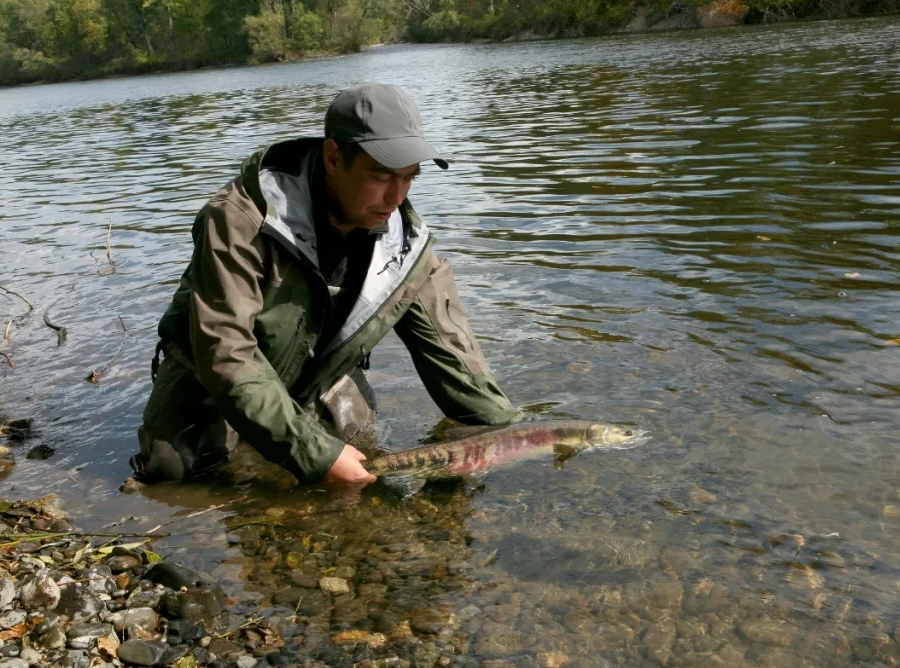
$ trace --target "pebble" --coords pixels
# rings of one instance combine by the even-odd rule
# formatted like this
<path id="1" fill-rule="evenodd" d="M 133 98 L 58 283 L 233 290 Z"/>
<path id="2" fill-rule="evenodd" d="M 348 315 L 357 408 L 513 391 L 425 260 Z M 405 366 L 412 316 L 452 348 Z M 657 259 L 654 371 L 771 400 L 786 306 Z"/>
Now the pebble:
<path id="1" fill-rule="evenodd" d="M 43 648 L 48 649 L 59 649 L 65 646 L 67 640 L 65 632 L 58 626 L 53 626 L 40 636 L 40 643 Z"/>
<path id="2" fill-rule="evenodd" d="M 198 622 L 216 616 L 225 609 L 225 595 L 218 586 L 210 586 L 179 592 L 170 592 L 164 597 L 162 602 L 164 614 L 168 617 L 188 620 L 194 622 Z"/>
<path id="3" fill-rule="evenodd" d="M 40 653 L 30 648 L 24 648 L 20 653 L 19 658 L 25 661 L 30 665 L 41 663 L 42 659 Z"/>
<path id="4" fill-rule="evenodd" d="M 0 615 L 0 628 L 5 629 L 9 629 L 22 623 L 26 620 L 27 616 L 26 612 L 21 610 L 13 610 Z"/>
<path id="5" fill-rule="evenodd" d="M 114 573 L 120 573 L 132 570 L 141 565 L 141 560 L 135 556 L 127 555 L 116 555 L 106 560 L 105 565 Z"/>
<path id="6" fill-rule="evenodd" d="M 47 570 L 39 571 L 31 580 L 22 585 L 19 594 L 20 601 L 25 609 L 29 611 L 44 609 L 51 610 L 57 607 L 61 596 L 60 588 Z"/>
<path id="7" fill-rule="evenodd" d="M 20 658 L 7 658 L 0 661 L 0 668 L 28 668 L 30 663 Z"/>
<path id="8" fill-rule="evenodd" d="M 16 595 L 15 586 L 13 582 L 10 578 L 5 577 L 0 579 L 0 610 L 5 609 L 12 602 Z"/>
<path id="9" fill-rule="evenodd" d="M 250 656 L 245 655 L 238 658 L 236 662 L 238 668 L 253 668 L 257 665 L 257 660 Z"/>
<path id="10" fill-rule="evenodd" d="M 152 666 L 158 664 L 162 659 L 169 646 L 162 642 L 142 640 L 128 640 L 120 645 L 117 652 L 118 658 L 123 661 L 142 666 Z"/>
<path id="11" fill-rule="evenodd" d="M 68 647 L 72 649 L 92 649 L 96 643 L 97 638 L 108 636 L 114 633 L 113 626 L 109 624 L 76 624 L 69 628 L 66 634 Z"/>
<path id="12" fill-rule="evenodd" d="M 203 583 L 202 579 L 199 574 L 191 570 L 178 565 L 164 562 L 159 562 L 151 567 L 147 572 L 145 578 L 153 582 L 177 591 L 184 587 L 190 589 L 200 587 Z"/>
<path id="13" fill-rule="evenodd" d="M 109 621 L 114 626 L 116 631 L 121 632 L 131 625 L 135 625 L 149 631 L 155 630 L 159 622 L 159 616 L 155 611 L 149 608 L 132 608 L 122 611 L 116 612 L 110 616 Z"/>
<path id="14" fill-rule="evenodd" d="M 787 647 L 793 643 L 793 629 L 790 625 L 778 621 L 770 617 L 744 620 L 738 627 L 738 632 L 750 641 L 766 645 Z"/>
<path id="15" fill-rule="evenodd" d="M 349 593 L 350 589 L 347 580 L 341 578 L 331 577 L 323 577 L 319 579 L 319 587 L 324 591 L 332 593 Z"/>
<path id="16" fill-rule="evenodd" d="M 92 618 L 102 610 L 106 609 L 104 604 L 86 587 L 80 583 L 73 583 L 61 587 L 61 595 L 55 611 L 68 617 L 73 620 L 86 620 Z"/>

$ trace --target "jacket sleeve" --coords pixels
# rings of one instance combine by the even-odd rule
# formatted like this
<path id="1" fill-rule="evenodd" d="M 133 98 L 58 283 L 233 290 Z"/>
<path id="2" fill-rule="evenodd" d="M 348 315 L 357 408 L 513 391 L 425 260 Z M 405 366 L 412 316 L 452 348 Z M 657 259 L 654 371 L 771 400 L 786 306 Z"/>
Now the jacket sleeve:
<path id="1" fill-rule="evenodd" d="M 513 406 L 496 382 L 471 329 L 460 302 L 449 261 L 437 258 L 431 250 L 425 260 L 427 276 L 421 288 L 412 296 L 408 310 L 395 326 L 395 331 L 408 349 L 418 373 L 431 397 L 446 416 L 466 424 L 479 425 L 505 424 L 521 420 L 524 414 Z"/>
<path id="2" fill-rule="evenodd" d="M 198 377 L 211 394 L 223 416 L 239 435 L 269 460 L 284 467 L 299 479 L 316 480 L 324 476 L 345 445 L 327 433 L 312 415 L 304 411 L 292 398 L 272 367 L 259 349 L 253 331 L 255 320 L 264 305 L 260 283 L 264 275 L 266 249 L 258 229 L 248 214 L 232 202 L 210 202 L 196 232 L 191 281 L 190 343 Z"/>

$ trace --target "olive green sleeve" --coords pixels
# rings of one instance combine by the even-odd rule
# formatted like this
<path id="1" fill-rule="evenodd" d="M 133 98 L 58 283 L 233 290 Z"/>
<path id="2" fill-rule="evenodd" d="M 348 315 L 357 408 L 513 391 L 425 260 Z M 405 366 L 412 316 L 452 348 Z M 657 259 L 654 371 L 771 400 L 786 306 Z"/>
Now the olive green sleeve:
<path id="1" fill-rule="evenodd" d="M 474 336 L 460 302 L 449 262 L 430 253 L 426 261 L 427 278 L 412 300 L 408 310 L 395 326 L 395 331 L 408 349 L 418 373 L 431 397 L 446 416 L 466 424 L 505 424 L 522 420 L 523 414 L 509 400 L 499 387 Z"/>
<path id="2" fill-rule="evenodd" d="M 214 398 L 223 416 L 239 435 L 269 460 L 284 467 L 299 479 L 316 480 L 324 476 L 342 450 L 344 444 L 327 433 L 313 416 L 302 409 L 292 398 L 274 370 L 259 349 L 253 330 L 255 320 L 262 308 L 263 298 L 261 287 L 266 247 L 257 227 L 243 210 L 231 203 L 211 202 L 196 235 L 191 277 L 190 344 L 198 377 Z"/>

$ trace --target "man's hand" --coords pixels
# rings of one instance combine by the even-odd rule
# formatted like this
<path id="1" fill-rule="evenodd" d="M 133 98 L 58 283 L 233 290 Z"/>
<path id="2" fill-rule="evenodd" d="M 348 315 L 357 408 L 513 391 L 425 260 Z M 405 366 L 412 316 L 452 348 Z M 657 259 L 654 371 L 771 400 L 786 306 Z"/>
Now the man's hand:
<path id="1" fill-rule="evenodd" d="M 370 474 L 361 464 L 366 458 L 360 451 L 350 444 L 345 444 L 341 453 L 326 474 L 323 481 L 326 485 L 352 485 L 361 487 L 375 481 L 376 477 Z"/>

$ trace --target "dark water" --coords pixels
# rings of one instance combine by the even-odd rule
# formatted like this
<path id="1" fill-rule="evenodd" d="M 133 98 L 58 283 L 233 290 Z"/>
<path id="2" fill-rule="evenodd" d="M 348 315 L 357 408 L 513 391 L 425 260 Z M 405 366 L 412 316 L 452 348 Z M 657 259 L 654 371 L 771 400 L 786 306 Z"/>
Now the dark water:
<path id="1" fill-rule="evenodd" d="M 190 520 L 199 533 L 161 543 L 157 550 L 216 575 L 234 595 L 267 607 L 275 594 L 293 586 L 285 559 L 305 536 L 319 536 L 320 551 L 302 561 L 309 575 L 351 564 L 353 595 L 324 595 L 292 633 L 328 665 L 341 665 L 351 651 L 315 648 L 340 629 L 389 630 L 405 619 L 437 616 L 436 636 L 420 621 L 412 629 L 422 642 L 389 643 L 380 653 L 420 652 L 416 665 L 431 665 L 423 647 L 439 649 L 455 665 L 592 665 L 748 666 L 897 665 L 900 660 L 900 462 L 897 449 L 900 341 L 900 22 L 896 17 L 856 21 L 527 44 L 380 48 L 355 56 L 283 65 L 0 91 L 0 221 L 4 251 L 0 283 L 35 302 L 33 315 L 17 297 L 0 295 L 2 326 L 15 319 L 0 350 L 12 354 L 13 370 L 0 358 L 0 414 L 34 417 L 38 437 L 15 447 L 19 463 L 0 489 L 11 496 L 56 492 L 88 528 L 133 515 L 123 526 L 149 528 L 177 514 L 249 494 L 249 499 Z M 190 253 L 189 223 L 205 199 L 233 175 L 241 158 L 267 142 L 297 134 L 317 134 L 327 102 L 340 88 L 369 80 L 404 85 L 419 102 L 430 137 L 454 163 L 448 174 L 426 169 L 411 198 L 438 235 L 438 250 L 454 261 L 460 289 L 490 362 L 513 400 L 549 417 L 597 418 L 640 425 L 655 437 L 638 450 L 581 456 L 557 471 L 551 462 L 532 462 L 490 475 L 480 490 L 434 488 L 405 503 L 375 487 L 353 502 L 308 489 L 278 490 L 256 485 L 170 487 L 131 497 L 118 494 L 149 382 L 155 327 Z M 439 419 L 398 340 L 391 337 L 373 354 L 371 380 L 379 396 L 383 441 L 394 449 L 420 442 Z M 224 521 L 268 512 L 280 525 L 228 530 Z M 62 347 L 41 317 L 52 306 L 51 317 L 70 331 Z M 24 460 L 28 448 L 44 443 L 57 449 L 47 461 Z M 90 370 L 104 370 L 99 385 L 84 382 Z"/>

